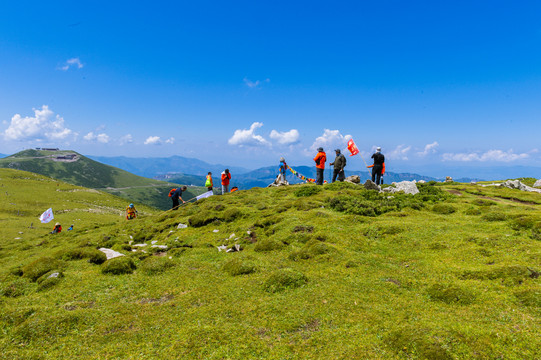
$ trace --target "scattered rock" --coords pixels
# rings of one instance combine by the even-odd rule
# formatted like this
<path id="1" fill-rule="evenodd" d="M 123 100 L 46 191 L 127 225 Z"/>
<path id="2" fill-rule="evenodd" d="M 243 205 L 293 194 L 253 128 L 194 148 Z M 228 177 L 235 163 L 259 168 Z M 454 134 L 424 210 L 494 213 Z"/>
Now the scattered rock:
<path id="1" fill-rule="evenodd" d="M 530 187 L 521 183 L 520 180 L 508 180 L 503 183 L 499 184 L 500 187 L 504 187 L 512 189 L 517 189 L 523 191 L 534 192 L 541 193 L 541 190 Z"/>
<path id="2" fill-rule="evenodd" d="M 189 227 L 185 224 L 181 223 L 179 223 L 177 227 L 177 229 L 181 229 Z"/>
<path id="3" fill-rule="evenodd" d="M 121 253 L 113 250 L 111 249 L 103 248 L 98 249 L 103 252 L 106 255 L 107 259 L 108 260 L 119 257 L 123 256 L 125 255 Z"/>
<path id="4" fill-rule="evenodd" d="M 370 180 L 366 180 L 366 182 L 364 184 L 365 189 L 370 190 L 380 190 L 380 186 L 376 185 L 375 183 Z"/>
<path id="5" fill-rule="evenodd" d="M 394 182 L 393 181 L 392 186 L 383 189 L 382 192 L 394 193 L 402 191 L 407 194 L 411 194 L 414 195 L 418 193 L 419 193 L 419 191 L 414 181 L 403 181 L 398 183 Z"/>
<path id="6" fill-rule="evenodd" d="M 150 246 L 153 248 L 167 249 L 167 245 L 154 245 L 156 244 Z"/>
<path id="7" fill-rule="evenodd" d="M 219 231 L 220 230 L 216 229 L 212 231 L 215 233 L 218 233 Z"/>
<path id="8" fill-rule="evenodd" d="M 537 180 L 534 184 L 533 187 L 541 187 L 541 179 Z"/>
<path id="9" fill-rule="evenodd" d="M 58 272 L 54 272 L 47 277 L 48 278 L 55 278 L 59 277 L 60 273 Z"/>
<path id="10" fill-rule="evenodd" d="M 343 181 L 356 184 L 360 184 L 361 181 L 359 176 L 357 175 L 351 175 L 353 176 L 349 176 Z"/>
<path id="11" fill-rule="evenodd" d="M 131 246 L 140 247 L 144 247 L 148 245 L 144 243 L 140 243 L 142 244 L 135 244 Z"/>
<path id="12" fill-rule="evenodd" d="M 289 181 L 288 183 L 281 175 L 278 175 L 276 179 L 275 179 L 273 183 L 269 184 L 267 187 L 287 186 L 289 185 Z"/>
<path id="13" fill-rule="evenodd" d="M 154 241 L 151 241 L 152 246 L 153 245 L 157 243 L 159 241 L 155 240 L 152 240 Z"/>

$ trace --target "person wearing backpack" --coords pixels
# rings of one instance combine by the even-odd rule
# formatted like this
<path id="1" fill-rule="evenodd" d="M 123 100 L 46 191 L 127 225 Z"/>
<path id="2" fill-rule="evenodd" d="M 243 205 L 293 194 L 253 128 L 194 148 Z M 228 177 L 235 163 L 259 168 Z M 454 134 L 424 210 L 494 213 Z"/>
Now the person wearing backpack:
<path id="1" fill-rule="evenodd" d="M 315 161 L 316 165 L 316 184 L 318 185 L 322 185 L 324 180 L 324 172 L 326 159 L 326 155 L 323 148 L 319 146 L 318 150 L 318 154 L 316 156 L 313 160 Z"/>
<path id="2" fill-rule="evenodd" d="M 338 175 L 338 179 L 341 183 L 342 182 L 344 181 L 345 177 L 344 167 L 346 166 L 346 159 L 344 155 L 342 154 L 340 149 L 336 149 L 335 151 L 336 153 L 336 157 L 333 163 L 330 163 L 330 165 L 334 165 L 334 169 L 332 178 L 332 182 L 335 182 Z"/>
<path id="3" fill-rule="evenodd" d="M 179 205 L 180 205 L 179 202 L 180 199 L 184 205 L 185 202 L 182 198 L 182 193 L 187 190 L 187 186 L 183 186 L 178 188 L 171 194 L 171 195 L 173 206 L 172 204 L 172 209 L 174 210 L 178 209 Z"/>
<path id="4" fill-rule="evenodd" d="M 213 186 L 212 173 L 210 172 L 208 172 L 208 174 L 206 178 L 205 186 L 206 186 L 208 191 L 212 191 L 213 190 Z"/>

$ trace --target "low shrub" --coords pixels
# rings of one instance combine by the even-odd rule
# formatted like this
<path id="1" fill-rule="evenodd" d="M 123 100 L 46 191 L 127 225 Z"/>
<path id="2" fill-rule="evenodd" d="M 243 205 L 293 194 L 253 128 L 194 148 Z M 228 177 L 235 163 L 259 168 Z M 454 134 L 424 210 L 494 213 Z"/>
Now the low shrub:
<path id="1" fill-rule="evenodd" d="M 7 297 L 18 297 L 26 294 L 30 292 L 32 288 L 32 284 L 26 280 L 21 278 L 10 280 L 4 280 L 0 286 L 0 295 Z"/>
<path id="2" fill-rule="evenodd" d="M 433 285 L 427 289 L 427 293 L 432 300 L 439 301 L 449 304 L 471 304 L 475 299 L 474 293 L 470 290 L 464 287 L 459 286 L 455 284 L 438 284 Z"/>
<path id="3" fill-rule="evenodd" d="M 510 226 L 515 230 L 531 229 L 540 221 L 539 217 L 529 216 L 524 216 L 524 215 L 515 218 L 511 220 L 511 222 Z"/>
<path id="4" fill-rule="evenodd" d="M 474 215 L 472 216 L 481 215 L 482 211 L 477 208 L 475 208 L 471 207 L 471 208 L 465 210 L 464 213 L 464 214 L 469 215 Z"/>
<path id="5" fill-rule="evenodd" d="M 451 214 L 457 211 L 456 210 L 452 205 L 448 204 L 443 204 L 439 203 L 434 205 L 433 206 L 431 210 L 435 213 L 445 215 Z"/>
<path id="6" fill-rule="evenodd" d="M 384 338 L 385 343 L 402 358 L 407 358 L 439 360 L 452 360 L 453 358 L 442 344 L 438 341 L 438 337 L 434 337 L 427 334 L 425 329 L 413 328 L 406 327 L 395 331 L 394 331 Z"/>
<path id="7" fill-rule="evenodd" d="M 102 269 L 101 268 L 102 273 L 107 274 L 117 275 L 124 274 L 131 274 L 136 268 L 135 263 L 131 257 L 124 256 L 113 258 L 108 260 L 101 265 Z"/>
<path id="8" fill-rule="evenodd" d="M 37 280 L 38 284 L 38 290 L 41 291 L 54 287 L 55 285 L 59 283 L 64 276 L 62 272 L 60 271 L 51 271 L 41 277 Z"/>
<path id="9" fill-rule="evenodd" d="M 161 273 L 174 266 L 174 263 L 169 259 L 165 257 L 151 256 L 143 260 L 140 265 L 138 269 L 147 275 L 153 275 Z"/>
<path id="10" fill-rule="evenodd" d="M 97 249 L 93 248 L 85 247 L 80 248 L 76 248 L 60 252 L 57 255 L 57 257 L 63 260 L 68 261 L 84 259 L 88 259 L 89 262 L 95 264 L 101 264 L 107 260 L 106 255 L 102 252 Z"/>
<path id="11" fill-rule="evenodd" d="M 174 257 L 179 257 L 186 252 L 188 248 L 182 247 L 178 247 L 180 248 L 174 248 L 168 251 L 168 255 Z"/>
<path id="12" fill-rule="evenodd" d="M 541 290 L 537 289 L 524 289 L 526 290 L 521 290 L 514 293 L 515 296 L 522 305 L 527 306 L 541 308 Z"/>
<path id="13" fill-rule="evenodd" d="M 254 247 L 254 251 L 259 252 L 264 252 L 276 250 L 280 249 L 285 245 L 281 242 L 270 238 L 266 238 L 257 241 Z"/>
<path id="14" fill-rule="evenodd" d="M 307 242 L 300 250 L 294 251 L 289 255 L 289 259 L 296 261 L 297 260 L 303 260 L 327 253 L 331 249 L 327 245 L 319 241 L 312 239 Z"/>
<path id="15" fill-rule="evenodd" d="M 308 282 L 307 277 L 302 273 L 298 271 L 288 268 L 284 268 L 286 269 L 281 269 L 274 272 L 268 277 L 264 283 L 263 287 L 265 291 L 272 293 L 283 291 L 289 289 L 293 289 L 302 286 Z"/>
<path id="16" fill-rule="evenodd" d="M 493 206 L 497 204 L 496 202 L 490 200 L 480 199 L 476 199 L 472 201 L 472 205 L 473 204 L 480 206 Z"/>
<path id="17" fill-rule="evenodd" d="M 319 193 L 322 189 L 323 188 L 313 185 L 304 185 L 299 188 L 300 189 L 295 190 L 294 195 L 297 197 L 308 197 Z"/>
<path id="18" fill-rule="evenodd" d="M 200 213 L 192 216 L 188 219 L 190 226 L 195 227 L 200 227 L 205 226 L 211 223 L 217 219 L 217 217 L 211 214 Z"/>
<path id="19" fill-rule="evenodd" d="M 492 222 L 499 221 L 503 221 L 507 220 L 507 215 L 502 213 L 496 212 L 492 212 L 485 214 L 480 218 L 486 221 Z"/>
<path id="20" fill-rule="evenodd" d="M 223 270 L 232 276 L 248 274 L 252 273 L 256 271 L 256 266 L 252 262 L 235 258 L 226 261 L 222 267 Z"/>
<path id="21" fill-rule="evenodd" d="M 510 265 L 512 266 L 492 267 L 490 269 L 482 270 L 472 270 L 466 271 L 462 273 L 461 278 L 465 279 L 488 280 L 502 279 L 511 281 L 514 283 L 521 283 L 525 280 L 529 278 L 536 278 L 539 276 L 539 272 L 526 266 L 520 265 Z"/>
<path id="22" fill-rule="evenodd" d="M 61 268 L 61 262 L 50 257 L 42 257 L 28 264 L 22 268 L 23 273 L 23 277 L 30 279 L 32 281 L 36 281 L 40 277 L 50 271 L 56 269 Z"/>
<path id="23" fill-rule="evenodd" d="M 225 210 L 223 214 L 223 220 L 226 222 L 231 222 L 237 219 L 242 217 L 243 213 L 239 209 L 235 208 L 230 208 L 226 210 Z"/>

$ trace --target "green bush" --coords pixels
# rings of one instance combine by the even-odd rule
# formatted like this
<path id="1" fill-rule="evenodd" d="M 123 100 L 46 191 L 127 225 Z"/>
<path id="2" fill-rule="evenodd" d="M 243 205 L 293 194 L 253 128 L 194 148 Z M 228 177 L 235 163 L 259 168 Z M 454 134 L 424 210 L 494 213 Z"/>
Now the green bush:
<path id="1" fill-rule="evenodd" d="M 68 261 L 84 259 L 88 259 L 89 262 L 95 264 L 101 264 L 107 260 L 106 256 L 103 252 L 98 250 L 98 249 L 86 247 L 76 248 L 64 251 L 57 254 L 57 257 L 63 260 Z"/>
<path id="2" fill-rule="evenodd" d="M 1 282 L 0 289 L 0 295 L 7 297 L 16 297 L 20 296 L 25 295 L 31 291 L 32 287 L 31 283 L 24 279 L 20 278 L 16 279 L 10 280 L 5 280 Z"/>
<path id="3" fill-rule="evenodd" d="M 492 222 L 499 221 L 504 221 L 507 219 L 507 215 L 502 213 L 496 212 L 492 212 L 485 214 L 480 218 L 486 221 Z"/>
<path id="4" fill-rule="evenodd" d="M 223 220 L 226 222 L 231 222 L 241 217 L 242 217 L 242 213 L 239 209 L 235 208 L 230 208 L 226 210 L 225 210 L 223 214 Z"/>
<path id="5" fill-rule="evenodd" d="M 304 260 L 312 258 L 316 256 L 324 254 L 329 252 L 330 248 L 325 244 L 312 238 L 300 249 L 289 254 L 289 259 L 296 261 L 297 260 Z"/>
<path id="6" fill-rule="evenodd" d="M 297 288 L 307 283 L 308 280 L 306 276 L 300 272 L 289 268 L 281 269 L 274 272 L 268 277 L 264 283 L 263 287 L 265 291 L 273 293 L 279 292 L 288 289 L 292 289 Z"/>
<path id="7" fill-rule="evenodd" d="M 217 220 L 217 217 L 211 214 L 201 213 L 191 216 L 188 220 L 190 226 L 195 227 L 200 227 L 205 226 L 211 223 L 216 220 Z"/>
<path id="8" fill-rule="evenodd" d="M 266 238 L 257 241 L 254 247 L 254 251 L 259 252 L 264 252 L 276 250 L 281 249 L 284 245 L 282 242 L 274 240 L 275 239 Z"/>
<path id="9" fill-rule="evenodd" d="M 471 208 L 465 210 L 464 213 L 464 214 L 468 215 L 472 215 L 476 216 L 477 215 L 481 215 L 482 212 L 479 209 L 471 207 Z"/>
<path id="10" fill-rule="evenodd" d="M 23 273 L 23 277 L 30 279 L 32 281 L 36 281 L 40 277 L 50 271 L 61 267 L 61 262 L 50 257 L 42 257 L 28 264 L 22 268 Z"/>
<path id="11" fill-rule="evenodd" d="M 304 185 L 299 188 L 300 189 L 295 190 L 294 195 L 297 197 L 308 197 L 319 193 L 322 189 L 323 188 L 313 185 Z"/>
<path id="12" fill-rule="evenodd" d="M 55 285 L 59 283 L 64 276 L 62 272 L 53 270 L 42 276 L 37 280 L 38 284 L 38 290 L 41 291 L 48 289 L 55 286 Z M 57 275 L 53 277 L 50 276 L 54 274 L 57 273 Z"/>
<path id="13" fill-rule="evenodd" d="M 256 271 L 255 265 L 251 262 L 243 260 L 237 258 L 233 258 L 223 264 L 222 269 L 232 276 L 248 274 L 252 273 Z"/>
<path id="14" fill-rule="evenodd" d="M 440 301 L 446 303 L 451 304 L 455 303 L 460 304 L 471 304 L 475 300 L 475 296 L 473 292 L 467 288 L 463 287 L 453 284 L 435 284 L 428 288 L 427 293 L 432 300 Z"/>
<path id="15" fill-rule="evenodd" d="M 161 273 L 174 266 L 174 263 L 169 259 L 165 257 L 154 256 L 150 256 L 143 260 L 140 265 L 138 269 L 147 275 L 152 275 Z"/>
<path id="16" fill-rule="evenodd" d="M 447 215 L 456 212 L 456 210 L 452 205 L 446 204 L 441 204 L 441 203 L 433 205 L 432 209 L 432 212 L 439 214 Z"/>
<path id="17" fill-rule="evenodd" d="M 514 230 L 531 229 L 540 221 L 539 217 L 529 216 L 521 216 L 514 218 L 511 222 L 511 226 Z"/>
<path id="18" fill-rule="evenodd" d="M 492 280 L 499 279 L 507 280 L 513 283 L 518 284 L 529 278 L 536 278 L 539 276 L 539 272 L 526 266 L 520 265 L 510 265 L 512 266 L 492 267 L 490 269 L 482 270 L 473 270 L 462 272 L 464 273 L 460 276 L 464 279 L 488 280 Z"/>
<path id="19" fill-rule="evenodd" d="M 473 204 L 480 206 L 492 206 L 497 205 L 497 203 L 493 201 L 489 200 L 480 199 L 476 199 L 472 201 L 472 205 Z"/>
<path id="20" fill-rule="evenodd" d="M 136 268 L 135 263 L 131 257 L 124 256 L 113 258 L 108 260 L 101 265 L 102 273 L 107 274 L 119 275 L 122 274 L 131 274 Z"/>

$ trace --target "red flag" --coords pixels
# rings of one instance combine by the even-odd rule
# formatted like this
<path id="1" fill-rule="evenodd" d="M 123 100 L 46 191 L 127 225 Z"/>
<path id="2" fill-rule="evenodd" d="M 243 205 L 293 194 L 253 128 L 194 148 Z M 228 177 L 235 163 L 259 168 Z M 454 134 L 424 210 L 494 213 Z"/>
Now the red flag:
<path id="1" fill-rule="evenodd" d="M 348 149 L 351 153 L 350 157 L 351 156 L 353 156 L 359 153 L 359 151 L 353 140 L 354 139 L 349 139 L 347 147 Z"/>

